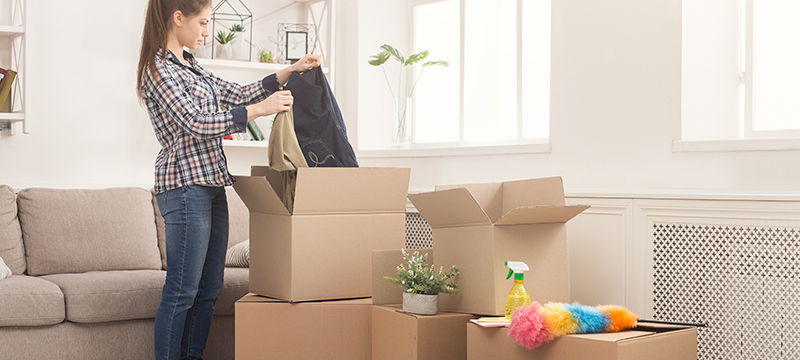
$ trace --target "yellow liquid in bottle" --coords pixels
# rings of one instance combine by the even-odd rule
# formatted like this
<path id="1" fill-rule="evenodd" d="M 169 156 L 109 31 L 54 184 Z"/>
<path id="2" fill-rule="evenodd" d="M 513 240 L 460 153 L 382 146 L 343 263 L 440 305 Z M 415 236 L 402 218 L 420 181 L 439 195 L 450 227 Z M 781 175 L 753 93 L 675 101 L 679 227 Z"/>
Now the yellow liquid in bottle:
<path id="1" fill-rule="evenodd" d="M 505 309 L 505 316 L 507 319 L 511 319 L 513 312 L 517 307 L 521 306 L 530 305 L 531 301 L 529 296 L 523 284 L 523 280 L 515 280 L 515 283 L 510 292 L 506 300 Z"/>

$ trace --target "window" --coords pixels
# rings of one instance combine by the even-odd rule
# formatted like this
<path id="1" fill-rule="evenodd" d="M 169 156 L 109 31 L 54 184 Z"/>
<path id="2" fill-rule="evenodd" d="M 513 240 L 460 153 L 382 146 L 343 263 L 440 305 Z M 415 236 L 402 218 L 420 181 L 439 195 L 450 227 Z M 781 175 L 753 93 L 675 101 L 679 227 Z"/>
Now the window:
<path id="1" fill-rule="evenodd" d="M 682 25 L 682 140 L 716 140 L 800 137 L 800 51 L 800 47 L 796 46 L 800 25 L 796 20 L 800 12 L 800 2 L 792 0 L 713 0 L 709 1 L 684 1 Z"/>
<path id="2" fill-rule="evenodd" d="M 793 0 L 743 0 L 744 21 L 745 65 L 745 137 L 767 137 L 784 136 L 800 137 L 800 46 L 798 46 L 798 34 L 800 34 L 800 23 L 796 20 L 800 12 L 800 2 Z"/>
<path id="3" fill-rule="evenodd" d="M 495 0 L 412 0 L 412 13 L 413 51 L 430 50 L 429 60 L 443 60 L 451 64 L 449 68 L 416 68 L 424 73 L 414 93 L 413 103 L 413 142 L 417 144 L 451 146 L 545 142 L 549 136 L 550 1 Z"/>

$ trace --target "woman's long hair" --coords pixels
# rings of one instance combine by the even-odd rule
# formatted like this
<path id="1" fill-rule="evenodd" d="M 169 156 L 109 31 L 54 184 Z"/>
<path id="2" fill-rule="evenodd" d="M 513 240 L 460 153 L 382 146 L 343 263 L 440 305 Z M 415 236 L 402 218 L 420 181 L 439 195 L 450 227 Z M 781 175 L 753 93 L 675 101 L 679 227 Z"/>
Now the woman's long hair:
<path id="1" fill-rule="evenodd" d="M 150 71 L 149 75 L 154 79 L 158 78 L 154 64 L 155 58 L 159 52 L 159 49 L 166 49 L 169 31 L 172 29 L 172 17 L 175 11 L 181 11 L 185 17 L 192 17 L 198 14 L 207 7 L 212 6 L 212 0 L 149 0 L 142 37 L 142 41 L 138 66 L 137 77 L 137 94 L 140 99 L 142 98 L 142 81 L 145 71 Z M 160 55 L 165 57 L 165 52 Z"/>

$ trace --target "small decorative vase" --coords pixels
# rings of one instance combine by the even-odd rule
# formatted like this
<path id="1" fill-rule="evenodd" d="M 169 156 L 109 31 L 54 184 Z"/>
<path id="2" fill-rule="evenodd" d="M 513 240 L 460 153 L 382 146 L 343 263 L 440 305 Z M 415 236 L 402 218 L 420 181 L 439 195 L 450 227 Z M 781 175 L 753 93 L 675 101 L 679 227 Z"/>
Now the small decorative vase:
<path id="1" fill-rule="evenodd" d="M 395 123 L 393 129 L 393 137 L 392 146 L 396 148 L 406 148 L 410 147 L 411 139 L 411 130 L 410 121 L 412 117 L 412 97 L 405 97 L 404 103 L 400 103 L 399 98 L 396 102 L 396 107 L 397 111 L 395 115 Z"/>
<path id="2" fill-rule="evenodd" d="M 231 59 L 233 58 L 232 51 L 232 47 L 230 43 L 226 44 L 221 44 L 217 43 L 215 49 L 214 53 L 215 51 L 214 57 L 218 59 Z"/>
<path id="3" fill-rule="evenodd" d="M 405 292 L 403 294 L 403 312 L 424 315 L 436 315 L 438 310 L 438 294 L 434 295 L 412 294 Z"/>

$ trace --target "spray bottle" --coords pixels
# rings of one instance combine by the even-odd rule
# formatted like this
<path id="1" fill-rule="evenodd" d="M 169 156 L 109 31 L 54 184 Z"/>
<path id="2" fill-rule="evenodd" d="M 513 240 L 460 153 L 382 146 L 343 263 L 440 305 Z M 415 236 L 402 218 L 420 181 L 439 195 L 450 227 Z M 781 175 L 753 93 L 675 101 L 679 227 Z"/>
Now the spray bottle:
<path id="1" fill-rule="evenodd" d="M 510 279 L 511 276 L 514 275 L 514 284 L 506 300 L 505 309 L 505 317 L 510 320 L 513 312 L 517 307 L 531 304 L 530 298 L 523 284 L 524 276 L 523 271 L 528 271 L 529 267 L 524 262 L 514 261 L 506 261 L 505 265 L 510 268 L 508 275 L 506 279 Z"/>

